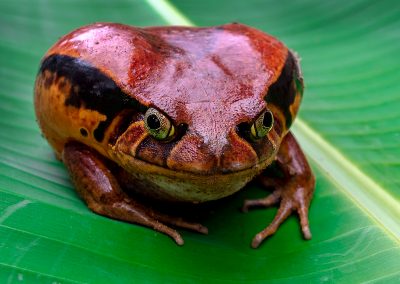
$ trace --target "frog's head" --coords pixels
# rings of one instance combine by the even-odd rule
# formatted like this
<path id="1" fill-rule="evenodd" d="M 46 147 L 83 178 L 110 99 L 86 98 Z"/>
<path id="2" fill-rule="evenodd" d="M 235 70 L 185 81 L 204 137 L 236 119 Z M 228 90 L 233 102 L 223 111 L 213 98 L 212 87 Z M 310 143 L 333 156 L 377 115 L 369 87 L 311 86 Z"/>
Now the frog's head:
<path id="1" fill-rule="evenodd" d="M 131 93 L 146 105 L 147 109 L 141 119 L 131 126 L 119 142 L 124 144 L 120 149 L 129 149 L 131 155 L 141 160 L 173 170 L 205 175 L 231 173 L 252 168 L 263 168 L 273 160 L 279 148 L 280 143 L 297 111 L 301 94 L 301 77 L 296 58 L 284 45 L 275 39 L 261 32 L 242 25 L 234 24 L 215 28 L 194 29 L 190 28 L 154 28 L 149 30 L 152 46 L 147 56 L 152 59 L 151 52 L 158 61 L 143 62 L 143 56 L 136 57 L 135 69 L 131 75 L 141 79 L 131 81 Z"/>
<path id="2" fill-rule="evenodd" d="M 210 28 L 169 27 L 139 29 L 113 24 L 97 24 L 77 31 L 58 44 L 52 52 L 71 54 L 94 66 L 112 80 L 122 93 L 120 103 L 110 95 L 109 106 L 102 101 L 102 111 L 106 116 L 106 121 L 99 124 L 96 131 L 101 133 L 98 143 L 111 145 L 108 155 L 134 175 L 142 171 L 141 180 L 146 173 L 159 174 L 168 178 L 174 177 L 174 181 L 166 179 L 160 180 L 157 184 L 199 180 L 198 192 L 212 183 L 215 192 L 207 197 L 192 198 L 198 200 L 216 199 L 236 191 L 273 161 L 281 142 L 297 112 L 302 92 L 302 80 L 297 58 L 278 40 L 255 29 L 239 24 L 232 24 Z"/>
<path id="3" fill-rule="evenodd" d="M 138 173 L 137 160 L 145 162 L 141 167 L 153 173 L 154 183 L 167 187 L 180 199 L 201 200 L 216 199 L 230 194 L 240 188 L 274 160 L 282 139 L 287 132 L 297 112 L 302 94 L 302 78 L 296 56 L 277 40 L 261 32 L 242 25 L 233 24 L 215 28 L 155 28 L 147 30 L 147 37 L 151 44 L 146 50 L 146 60 L 142 55 L 134 57 L 129 92 L 137 98 L 146 108 L 142 115 L 135 120 L 118 140 L 116 146 L 128 168 L 129 161 L 133 161 L 132 173 Z M 174 177 L 172 179 L 154 178 L 157 175 Z M 176 190 L 171 184 L 179 184 L 180 190 Z M 150 170 L 149 164 L 158 166 Z M 184 187 L 189 180 L 189 186 Z"/>

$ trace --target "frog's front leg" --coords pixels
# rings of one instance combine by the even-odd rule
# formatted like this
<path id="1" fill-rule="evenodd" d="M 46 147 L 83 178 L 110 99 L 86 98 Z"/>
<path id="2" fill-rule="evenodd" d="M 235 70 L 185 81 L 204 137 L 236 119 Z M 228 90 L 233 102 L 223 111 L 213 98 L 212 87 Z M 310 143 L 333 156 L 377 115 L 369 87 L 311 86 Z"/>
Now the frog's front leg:
<path id="1" fill-rule="evenodd" d="M 172 225 L 196 231 L 207 235 L 208 229 L 200 224 L 187 222 L 179 218 L 166 215 L 144 206 L 125 194 L 121 189 L 117 180 L 107 167 L 103 157 L 90 148 L 82 144 L 75 142 L 70 142 L 65 145 L 63 152 L 62 159 L 68 170 L 74 184 L 79 194 L 87 204 L 90 209 L 99 214 L 113 218 L 150 227 L 169 236 L 174 239 L 177 244 L 182 245 L 184 242 L 180 234 L 175 230 L 162 223 L 163 222 Z"/>
<path id="2" fill-rule="evenodd" d="M 273 177 L 269 177 L 262 175 L 258 178 L 264 186 L 272 186 L 275 188 L 273 192 L 265 198 L 254 200 L 246 200 L 243 207 L 243 211 L 247 211 L 250 207 L 267 207 L 276 204 L 280 202 L 278 211 L 274 219 L 270 225 L 256 235 L 252 242 L 252 247 L 256 248 L 269 236 L 275 233 L 282 222 L 295 210 L 299 216 L 302 231 L 305 239 L 311 239 L 311 235 L 308 218 L 308 210 L 313 194 L 315 186 L 315 178 L 303 153 L 297 142 L 290 132 L 284 138 L 281 145 L 276 159 L 279 166 L 283 172 L 283 178 Z"/>

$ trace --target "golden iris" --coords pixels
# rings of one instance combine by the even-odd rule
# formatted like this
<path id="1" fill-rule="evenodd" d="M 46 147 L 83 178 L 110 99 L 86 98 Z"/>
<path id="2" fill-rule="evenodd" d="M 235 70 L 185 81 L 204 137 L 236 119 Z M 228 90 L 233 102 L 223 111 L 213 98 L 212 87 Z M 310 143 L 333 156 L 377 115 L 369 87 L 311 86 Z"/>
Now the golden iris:
<path id="1" fill-rule="evenodd" d="M 171 138 L 175 133 L 175 128 L 173 124 L 171 122 L 166 116 L 156 109 L 152 108 L 150 108 L 146 111 L 144 119 L 145 127 L 151 136 L 158 140 L 165 140 Z"/>
<path id="2" fill-rule="evenodd" d="M 272 128 L 273 126 L 274 120 L 272 112 L 268 110 L 266 110 L 266 111 L 262 113 L 252 125 L 250 131 L 254 139 L 259 139 L 265 137 Z"/>

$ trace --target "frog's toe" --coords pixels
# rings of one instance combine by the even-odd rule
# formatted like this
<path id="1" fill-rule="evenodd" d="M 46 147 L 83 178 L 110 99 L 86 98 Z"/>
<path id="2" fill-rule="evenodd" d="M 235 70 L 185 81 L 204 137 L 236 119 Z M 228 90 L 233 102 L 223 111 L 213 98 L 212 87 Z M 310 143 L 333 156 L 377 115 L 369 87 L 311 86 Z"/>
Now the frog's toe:
<path id="1" fill-rule="evenodd" d="M 297 211 L 298 214 L 300 219 L 300 223 L 303 235 L 303 237 L 307 240 L 311 239 L 312 237 L 312 236 L 309 225 L 308 214 L 308 205 L 304 204 L 304 202 L 300 202 L 298 206 Z"/>
<path id="2" fill-rule="evenodd" d="M 152 221 L 150 222 L 149 223 L 149 227 L 153 227 L 153 229 L 159 232 L 163 233 L 168 236 L 172 238 L 176 243 L 177 244 L 181 246 L 184 244 L 184 241 L 180 234 L 175 230 L 157 221 Z"/>
<path id="3" fill-rule="evenodd" d="M 253 248 L 257 248 L 266 238 L 274 234 L 282 223 L 284 222 L 291 213 L 292 211 L 292 205 L 290 201 L 288 202 L 282 201 L 277 213 L 270 225 L 263 230 L 254 237 L 251 245 Z"/>
<path id="4" fill-rule="evenodd" d="M 177 217 L 161 214 L 159 214 L 156 218 L 161 221 L 173 226 L 181 228 L 186 229 L 203 234 L 208 234 L 208 228 L 199 223 L 191 222 L 184 220 L 183 218 Z"/>
<path id="5" fill-rule="evenodd" d="M 243 212 L 248 212 L 249 208 L 262 207 L 268 207 L 272 206 L 276 204 L 280 201 L 282 192 L 280 189 L 276 189 L 276 190 L 266 197 L 264 198 L 259 199 L 245 200 L 242 209 Z"/>

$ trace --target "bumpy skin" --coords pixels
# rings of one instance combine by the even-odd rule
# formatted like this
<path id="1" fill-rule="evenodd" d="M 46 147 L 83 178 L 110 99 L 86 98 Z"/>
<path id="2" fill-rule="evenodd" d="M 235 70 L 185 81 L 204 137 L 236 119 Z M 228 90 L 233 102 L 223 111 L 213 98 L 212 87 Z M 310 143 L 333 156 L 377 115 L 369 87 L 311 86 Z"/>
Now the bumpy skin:
<path id="1" fill-rule="evenodd" d="M 178 233 L 160 222 L 207 233 L 206 227 L 165 216 L 143 206 L 123 192 L 129 190 L 165 201 L 202 202 L 223 198 L 237 191 L 257 176 L 266 184 L 268 179 L 261 178 L 263 170 L 276 160 L 284 174 L 283 180 L 269 179 L 276 188 L 272 196 L 264 200 L 246 202 L 244 209 L 254 206 L 271 205 L 282 199 L 277 217 L 269 227 L 254 238 L 253 247 L 257 247 L 263 239 L 275 232 L 280 223 L 295 209 L 299 212 L 304 236 L 310 238 L 307 213 L 314 186 L 314 177 L 304 156 L 288 129 L 297 114 L 303 91 L 303 80 L 296 56 L 276 39 L 257 30 L 240 24 L 235 24 L 206 28 L 170 27 L 137 28 L 118 24 L 100 23 L 81 28 L 61 38 L 45 55 L 35 84 L 35 110 L 42 131 L 59 158 L 63 160 L 79 193 L 93 211 L 110 217 L 148 226 L 170 235 L 180 244 L 184 243 Z M 148 108 L 153 108 L 163 113 L 177 129 L 175 135 L 169 141 L 159 141 L 151 136 L 145 127 L 144 114 Z M 265 110 L 272 111 L 274 122 L 272 129 L 262 139 L 251 139 L 250 127 Z"/>

